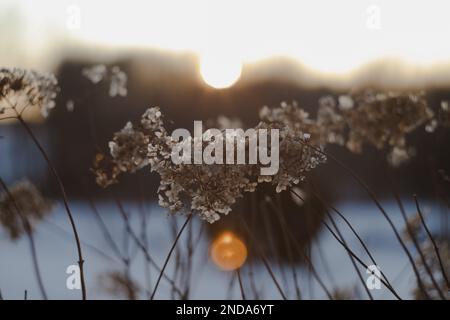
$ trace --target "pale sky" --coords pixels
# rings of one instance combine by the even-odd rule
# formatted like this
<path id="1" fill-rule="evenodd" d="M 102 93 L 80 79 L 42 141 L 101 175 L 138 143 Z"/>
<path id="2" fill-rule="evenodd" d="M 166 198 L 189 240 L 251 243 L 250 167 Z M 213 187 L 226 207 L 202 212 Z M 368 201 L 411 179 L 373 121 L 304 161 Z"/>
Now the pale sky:
<path id="1" fill-rule="evenodd" d="M 158 48 L 181 52 L 186 51 L 195 53 L 207 63 L 226 66 L 216 72 L 229 72 L 240 63 L 252 63 L 275 56 L 283 56 L 295 59 L 311 69 L 325 73 L 344 74 L 372 61 L 384 58 L 399 58 L 412 65 L 427 66 L 450 62 L 450 18 L 450 1 L 442 0 L 413 1 L 401 0 L 368 1 L 364 0 L 316 0 L 312 1 L 292 0 L 192 0 L 133 0 L 119 1 L 97 0 L 0 0 L 0 48 L 13 46 L 11 59 L 18 59 L 17 51 L 34 63 L 48 59 L 48 51 L 57 51 L 58 46 L 74 45 L 80 42 L 119 48 L 139 47 L 144 48 Z M 5 22 L 5 17 L 18 22 L 19 31 L 14 23 Z"/>

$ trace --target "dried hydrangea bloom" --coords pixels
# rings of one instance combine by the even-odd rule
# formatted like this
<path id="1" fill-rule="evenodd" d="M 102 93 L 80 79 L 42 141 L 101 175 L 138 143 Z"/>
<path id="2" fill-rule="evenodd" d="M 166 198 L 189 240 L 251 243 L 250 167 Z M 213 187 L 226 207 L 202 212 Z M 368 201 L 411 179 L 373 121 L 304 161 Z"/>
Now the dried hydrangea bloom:
<path id="1" fill-rule="evenodd" d="M 181 210 L 184 206 L 183 199 L 187 199 L 189 209 L 198 213 L 201 218 L 211 223 L 220 219 L 220 215 L 226 215 L 231 211 L 231 207 L 244 192 L 251 192 L 255 190 L 256 186 L 256 182 L 252 182 L 247 176 L 247 166 L 209 165 L 180 165 L 164 172 L 161 176 L 161 184 L 159 190 L 159 204 L 163 207 L 167 208 L 174 212 Z"/>
<path id="2" fill-rule="evenodd" d="M 269 180 L 275 187 L 276 192 L 281 192 L 305 180 L 307 173 L 321 164 L 326 162 L 326 157 L 316 149 L 321 147 L 316 139 L 311 138 L 305 139 L 302 126 L 295 129 L 286 124 L 289 120 L 283 124 L 277 121 L 270 123 L 262 122 L 255 128 L 260 129 L 269 129 L 276 128 L 280 130 L 279 153 L 279 171 L 273 176 L 259 176 L 258 182 Z"/>
<path id="3" fill-rule="evenodd" d="M 132 123 L 128 122 L 122 130 L 114 134 L 113 141 L 109 142 L 110 153 L 113 158 L 117 160 L 116 163 L 119 169 L 123 172 L 134 172 L 146 166 L 149 162 L 147 156 L 147 147 L 149 143 L 149 139 L 143 132 L 134 129 Z"/>
<path id="4" fill-rule="evenodd" d="M 251 192 L 255 190 L 257 183 L 250 178 L 256 179 L 252 171 L 255 167 L 251 165 L 228 165 L 214 164 L 206 165 L 184 164 L 176 165 L 172 163 L 169 152 L 176 143 L 170 139 L 167 140 L 170 149 L 159 153 L 162 160 L 158 164 L 156 168 L 152 165 L 152 170 L 158 172 L 161 177 L 161 183 L 158 191 L 159 195 L 159 204 L 163 207 L 167 208 L 174 212 L 180 211 L 184 208 L 189 211 L 193 210 L 203 219 L 211 223 L 217 221 L 221 215 L 226 215 L 231 211 L 231 207 L 235 202 L 237 198 L 242 197 L 244 192 Z M 197 143 L 202 143 L 202 147 L 207 145 L 208 143 L 204 141 L 199 142 L 195 137 L 194 139 L 187 139 L 185 143 L 189 143 L 192 147 Z M 191 158 L 191 163 L 193 163 L 193 158 Z M 158 161 L 153 158 L 153 162 Z"/>
<path id="5" fill-rule="evenodd" d="M 305 179 L 308 172 L 327 160 L 321 150 L 328 144 L 346 145 L 352 152 L 360 152 L 364 144 L 371 144 L 381 148 L 387 145 L 393 148 L 388 158 L 390 164 L 399 165 L 408 160 L 413 154 L 412 149 L 407 147 L 405 141 L 405 135 L 434 116 L 421 94 L 376 94 L 369 91 L 359 95 L 341 96 L 338 102 L 331 96 L 320 98 L 316 119 L 310 118 L 308 113 L 295 102 L 290 104 L 283 102 L 280 107 L 274 108 L 263 107 L 260 112 L 260 123 L 252 129 L 279 129 L 279 168 L 276 174 L 269 176 L 260 175 L 261 165 L 255 164 L 230 165 L 224 164 L 174 164 L 171 159 L 171 153 L 174 147 L 179 145 L 165 131 L 160 108 L 150 108 L 143 115 L 139 124 L 135 125 L 128 123 L 125 128 L 115 134 L 110 144 L 111 158 L 106 162 L 102 156 L 100 161 L 96 161 L 94 167 L 98 184 L 105 186 L 115 183 L 120 172 L 133 172 L 149 165 L 151 170 L 159 174 L 161 179 L 158 195 L 160 205 L 174 212 L 183 211 L 195 211 L 202 218 L 210 222 L 217 221 L 221 215 L 228 214 L 236 200 L 246 192 L 253 192 L 261 182 L 271 183 L 278 192 L 291 188 Z M 183 141 L 193 147 L 200 143 L 201 150 L 205 150 L 214 136 L 202 138 L 196 137 Z M 246 150 L 250 143 L 246 140 Z M 106 163 L 108 170 L 102 164 Z"/>
<path id="6" fill-rule="evenodd" d="M 342 110 L 348 110 L 353 108 L 354 104 L 353 98 L 349 95 L 342 95 L 338 97 L 339 107 Z"/>
<path id="7" fill-rule="evenodd" d="M 111 78 L 110 85 L 109 94 L 111 97 L 120 96 L 125 97 L 127 94 L 127 77 L 126 73 L 121 70 L 118 66 L 114 66 L 111 70 Z"/>
<path id="8" fill-rule="evenodd" d="M 339 102 L 339 106 L 340 110 L 337 109 L 334 98 L 330 97 L 319 100 L 319 108 L 317 114 L 317 119 L 315 125 L 317 133 L 315 134 L 319 137 L 321 144 L 332 144 L 345 145 L 345 140 L 344 133 L 346 128 L 346 124 L 344 114 L 341 114 L 340 111 L 346 111 L 352 108 L 347 107 L 351 104 L 353 108 L 353 100 L 349 101 L 344 100 L 341 95 Z M 343 103 L 346 107 L 341 107 Z M 352 98 L 348 97 L 347 100 Z"/>
<path id="9" fill-rule="evenodd" d="M 162 115 L 158 107 L 154 107 L 147 110 L 142 117 L 140 123 L 136 125 L 128 122 L 122 130 L 114 134 L 113 140 L 109 142 L 110 153 L 110 157 L 103 154 L 97 154 L 94 161 L 93 171 L 96 176 L 96 183 L 103 187 L 107 187 L 116 182 L 119 175 L 125 172 L 134 172 L 151 164 L 152 171 L 154 171 L 163 158 L 170 158 L 171 147 L 164 141 L 170 139 L 167 134 L 163 126 Z"/>
<path id="10" fill-rule="evenodd" d="M 353 152 L 360 153 L 364 144 L 369 144 L 381 149 L 386 146 L 394 147 L 395 146 L 403 147 L 405 144 L 405 136 L 416 128 L 430 120 L 433 116 L 433 112 L 428 106 L 423 93 L 414 93 L 402 94 L 390 92 L 386 93 L 376 93 L 368 91 L 353 96 L 356 107 L 344 115 L 349 129 L 349 134 L 347 143 L 347 147 Z"/>
<path id="11" fill-rule="evenodd" d="M 82 69 L 82 75 L 88 79 L 93 83 L 96 84 L 103 80 L 106 76 L 107 72 L 107 69 L 105 65 L 101 64 L 97 65 L 95 65 L 91 67 L 87 67 Z"/>
<path id="12" fill-rule="evenodd" d="M 127 96 L 127 83 L 128 79 L 127 74 L 123 71 L 118 66 L 114 66 L 109 69 L 103 64 L 99 64 L 91 67 L 87 67 L 82 69 L 82 75 L 92 82 L 93 84 L 97 84 L 105 80 L 109 80 L 109 95 L 112 97 L 120 96 L 124 97 Z"/>
<path id="13" fill-rule="evenodd" d="M 27 221 L 30 228 L 33 228 L 33 225 L 41 220 L 52 211 L 53 206 L 51 202 L 43 197 L 37 188 L 31 183 L 27 181 L 23 181 L 16 184 L 9 189 L 10 194 L 3 192 L 0 196 L 0 223 L 6 229 L 13 240 L 18 238 L 27 231 L 24 228 L 23 220 L 20 218 L 19 213 Z M 17 207 L 21 211 L 17 213 Z"/>
<path id="14" fill-rule="evenodd" d="M 390 152 L 387 156 L 387 160 L 390 165 L 394 167 L 398 167 L 408 162 L 416 153 L 415 149 L 411 147 L 408 148 L 404 146 L 394 146 Z"/>
<path id="15" fill-rule="evenodd" d="M 283 102 L 280 107 L 270 109 L 266 106 L 261 109 L 260 114 L 261 121 L 268 123 L 277 123 L 290 130 L 292 134 L 297 137 L 303 138 L 311 144 L 316 146 L 325 145 L 329 143 L 344 144 L 344 139 L 343 134 L 345 127 L 345 122 L 343 117 L 337 109 L 334 98 L 330 96 L 326 96 L 319 100 L 319 106 L 316 119 L 312 119 L 306 111 L 300 107 L 296 101 L 289 103 Z"/>
<path id="16" fill-rule="evenodd" d="M 120 131 L 116 133 L 110 144 L 111 157 L 107 162 L 102 155 L 96 159 L 94 166 L 97 182 L 103 186 L 107 186 L 116 181 L 120 172 L 134 172 L 148 165 L 151 171 L 160 174 L 160 185 L 158 190 L 159 204 L 173 212 L 186 211 L 194 211 L 203 219 L 211 223 L 217 221 L 221 216 L 229 213 L 233 204 L 246 192 L 254 192 L 259 183 L 268 182 L 273 184 L 279 192 L 303 180 L 308 171 L 325 161 L 324 156 L 312 148 L 305 146 L 305 142 L 298 140 L 297 131 L 290 129 L 286 124 L 291 120 L 287 117 L 278 119 L 265 119 L 254 129 L 266 129 L 275 128 L 280 129 L 280 160 L 278 173 L 273 176 L 260 176 L 261 165 L 255 164 L 175 164 L 170 157 L 174 146 L 180 146 L 178 141 L 174 141 L 165 130 L 160 109 L 156 107 L 147 110 L 142 117 L 140 123 L 136 125 L 129 123 Z M 203 151 L 209 143 L 206 136 L 211 132 L 206 131 L 202 140 L 196 137 L 183 141 L 192 147 L 200 142 Z M 102 163 L 107 164 L 109 168 L 105 169 Z M 244 145 L 248 146 L 248 139 Z"/>
<path id="17" fill-rule="evenodd" d="M 22 112 L 24 108 L 33 107 L 37 107 L 40 111 L 43 117 L 47 117 L 51 109 L 55 108 L 55 99 L 59 90 L 56 78 L 51 74 L 40 73 L 30 70 L 16 68 L 8 69 L 3 67 L 0 71 L 0 109 L 4 112 L 9 109 L 15 109 L 16 115 Z"/>

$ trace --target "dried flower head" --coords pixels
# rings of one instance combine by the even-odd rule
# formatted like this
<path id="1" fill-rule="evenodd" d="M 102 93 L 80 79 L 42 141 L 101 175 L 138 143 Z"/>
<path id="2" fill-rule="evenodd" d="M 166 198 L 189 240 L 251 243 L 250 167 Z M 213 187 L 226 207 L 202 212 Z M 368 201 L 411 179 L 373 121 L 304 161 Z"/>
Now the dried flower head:
<path id="1" fill-rule="evenodd" d="M 93 84 L 97 84 L 105 80 L 109 81 L 109 95 L 112 97 L 120 96 L 125 97 L 127 94 L 127 84 L 128 78 L 126 73 L 121 70 L 119 66 L 112 66 L 109 70 L 104 64 L 100 64 L 89 67 L 83 68 L 82 75 L 92 82 Z"/>
<path id="2" fill-rule="evenodd" d="M 408 162 L 416 153 L 415 149 L 411 147 L 408 148 L 403 146 L 394 146 L 390 152 L 387 156 L 387 160 L 390 165 L 394 167 L 398 167 Z"/>
<path id="3" fill-rule="evenodd" d="M 111 97 L 120 96 L 125 97 L 127 94 L 127 77 L 126 73 L 121 70 L 118 66 L 114 66 L 111 70 L 111 80 L 110 85 L 109 94 Z"/>
<path id="4" fill-rule="evenodd" d="M 23 221 L 19 215 L 26 220 L 30 228 L 36 223 L 43 219 L 45 215 L 49 214 L 52 210 L 53 206 L 51 202 L 43 197 L 37 188 L 30 181 L 22 181 L 9 188 L 9 195 L 6 191 L 0 194 L 0 224 L 6 228 L 10 235 L 11 239 L 16 239 L 26 232 Z"/>
<path id="5" fill-rule="evenodd" d="M 40 111 L 43 117 L 47 117 L 51 109 L 55 108 L 55 99 L 59 90 L 56 78 L 51 74 L 40 73 L 30 70 L 16 68 L 8 69 L 3 67 L 0 71 L 0 109 L 4 111 L 10 109 L 14 109 L 17 113 L 21 113 L 25 108 L 32 107 L 37 107 Z"/>
<path id="6" fill-rule="evenodd" d="M 433 117 L 433 113 L 428 106 L 423 93 L 411 93 L 403 94 L 391 92 L 385 93 L 376 93 L 371 91 L 367 91 L 353 96 L 356 103 L 356 107 L 345 115 L 346 120 L 349 130 L 349 135 L 347 143 L 347 147 L 354 152 L 361 152 L 363 144 L 369 144 L 381 149 L 386 146 L 395 147 L 405 147 L 405 136 L 421 125 L 425 123 Z"/>
<path id="7" fill-rule="evenodd" d="M 323 155 L 312 148 L 306 146 L 302 139 L 296 136 L 296 132 L 288 127 L 288 116 L 283 121 L 279 119 L 264 119 L 254 128 L 259 129 L 276 128 L 280 130 L 280 160 L 278 173 L 273 176 L 260 176 L 260 165 L 240 164 L 235 165 L 219 164 L 174 164 L 171 159 L 172 150 L 179 142 L 172 139 L 165 130 L 161 112 L 159 108 L 155 107 L 147 110 L 142 117 L 140 123 L 136 125 L 129 123 L 120 131 L 115 134 L 110 146 L 109 170 L 99 165 L 106 162 L 103 158 L 95 162 L 94 169 L 98 183 L 103 186 L 107 186 L 115 182 L 120 172 L 134 172 L 148 165 L 151 171 L 158 173 L 161 179 L 158 191 L 159 204 L 173 212 L 177 212 L 185 210 L 197 212 L 200 217 L 212 223 L 230 212 L 233 204 L 246 192 L 254 192 L 259 183 L 268 182 L 274 184 L 278 192 L 298 183 L 304 179 L 308 171 L 325 161 Z M 204 148 L 211 142 L 194 137 L 183 142 L 193 145 L 201 143 Z M 205 135 L 210 134 L 206 130 Z M 248 145 L 248 139 L 244 143 Z"/>
<path id="8" fill-rule="evenodd" d="M 97 65 L 96 65 L 89 67 L 83 68 L 82 73 L 82 75 L 88 79 L 93 83 L 96 84 L 103 80 L 106 76 L 107 72 L 107 69 L 105 65 L 101 64 Z"/>
<path id="9" fill-rule="evenodd" d="M 161 179 L 158 193 L 160 205 L 174 212 L 184 211 L 195 211 L 204 219 L 210 222 L 217 221 L 221 215 L 229 213 L 236 200 L 246 192 L 254 192 L 260 183 L 271 183 L 278 192 L 291 188 L 305 179 L 309 171 L 326 161 L 326 158 L 321 150 L 328 144 L 346 145 L 352 152 L 360 152 L 365 143 L 381 148 L 387 145 L 393 149 L 388 157 L 390 164 L 397 166 L 408 160 L 414 154 L 413 149 L 406 146 L 406 135 L 433 117 L 433 113 L 427 106 L 422 94 L 374 93 L 370 91 L 359 94 L 339 96 L 338 102 L 331 96 L 321 97 L 316 119 L 310 118 L 309 114 L 295 102 L 290 103 L 283 102 L 280 107 L 273 108 L 263 107 L 260 111 L 260 123 L 253 129 L 279 129 L 279 168 L 277 173 L 272 176 L 260 175 L 260 165 L 254 164 L 231 165 L 223 164 L 174 164 L 171 160 L 171 152 L 179 142 L 172 139 L 165 130 L 160 109 L 156 107 L 146 111 L 137 125 L 128 122 L 125 127 L 114 135 L 113 140 L 109 143 L 111 158 L 103 157 L 93 165 L 98 184 L 106 186 L 117 181 L 118 175 L 123 172 L 134 172 L 149 165 L 151 170 L 159 174 Z M 202 150 L 215 140 L 215 136 L 207 131 L 203 135 L 212 135 L 202 139 L 195 137 L 182 142 L 194 146 L 201 143 Z M 231 125 L 228 119 L 222 118 L 222 124 Z M 249 144 L 248 140 L 241 138 L 246 146 Z"/>

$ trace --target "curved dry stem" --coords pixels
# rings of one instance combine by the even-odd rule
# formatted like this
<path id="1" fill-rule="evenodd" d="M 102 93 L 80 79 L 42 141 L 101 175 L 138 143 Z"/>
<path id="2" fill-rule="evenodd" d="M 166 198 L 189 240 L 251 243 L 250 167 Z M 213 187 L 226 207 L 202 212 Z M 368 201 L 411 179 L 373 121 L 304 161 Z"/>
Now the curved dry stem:
<path id="1" fill-rule="evenodd" d="M 375 194 L 361 178 L 354 171 L 332 155 L 327 153 L 319 148 L 310 145 L 301 139 L 298 139 L 299 142 L 311 148 L 325 156 L 331 159 L 339 166 L 348 172 L 356 182 L 362 186 L 372 200 L 380 211 L 386 220 L 393 231 L 396 238 L 406 255 L 408 259 L 411 264 L 417 279 L 418 279 L 419 286 L 425 295 L 426 299 L 430 299 L 430 297 L 425 290 L 419 274 L 415 265 L 414 260 L 406 245 L 402 239 L 398 231 L 393 222 L 383 207 Z"/>
<path id="2" fill-rule="evenodd" d="M 244 293 L 243 285 L 240 273 L 240 269 L 239 267 L 236 271 L 237 279 L 238 277 L 239 286 L 241 294 L 242 300 L 246 300 L 245 291 Z"/>
<path id="3" fill-rule="evenodd" d="M 440 266 L 443 277 L 445 279 L 448 290 L 450 291 L 450 283 L 445 270 L 439 251 L 439 249 L 436 243 L 434 238 L 431 233 L 425 221 L 418 202 L 417 195 L 413 195 L 418 213 L 422 224 L 429 238 L 432 243 L 434 249 Z"/>
<path id="4" fill-rule="evenodd" d="M 355 229 L 348 220 L 338 209 L 331 205 L 326 202 L 323 198 L 319 196 L 315 189 L 314 184 L 310 183 L 313 193 L 325 207 L 328 207 L 334 211 L 341 218 L 358 240 L 367 254 L 371 261 L 374 265 L 378 265 L 378 264 L 365 243 Z M 383 271 L 380 270 L 380 273 L 387 283 L 390 290 L 398 300 L 400 297 L 391 284 L 386 276 Z M 333 221 L 335 220 L 332 217 L 330 211 L 326 210 L 327 214 L 334 225 Z M 336 227 L 334 228 L 338 231 Z"/>
<path id="5" fill-rule="evenodd" d="M 65 209 L 67 213 L 73 232 L 76 244 L 78 256 L 78 263 L 80 271 L 80 278 L 82 293 L 82 299 L 86 301 L 86 287 L 84 275 L 84 261 L 82 253 L 81 245 L 77 230 L 74 219 L 68 204 L 68 200 L 64 186 L 60 177 L 55 167 L 47 154 L 45 150 L 31 129 L 21 116 L 18 113 L 17 118 L 28 134 L 31 138 L 45 160 L 53 175 L 56 180 L 62 196 Z"/>
<path id="6" fill-rule="evenodd" d="M 184 230 L 190 221 L 193 215 L 191 212 L 186 219 L 180 230 L 177 235 L 171 248 L 165 260 L 165 262 L 158 277 L 157 281 L 154 288 L 150 298 L 150 300 L 153 300 L 160 282 L 168 263 L 173 252 L 179 239 L 181 236 Z"/>

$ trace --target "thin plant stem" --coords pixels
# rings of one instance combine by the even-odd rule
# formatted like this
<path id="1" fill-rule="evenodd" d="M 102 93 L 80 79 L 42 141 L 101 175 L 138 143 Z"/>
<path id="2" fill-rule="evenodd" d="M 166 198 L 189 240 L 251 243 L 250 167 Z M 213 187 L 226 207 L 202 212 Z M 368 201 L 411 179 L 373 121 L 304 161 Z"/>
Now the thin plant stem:
<path id="1" fill-rule="evenodd" d="M 374 299 L 362 276 L 360 271 L 357 266 L 355 260 L 352 256 L 352 255 L 347 252 L 347 253 L 356 272 L 370 300 L 374 300 Z M 338 227 L 334 219 L 326 207 L 325 209 L 330 220 L 337 234 L 345 245 L 349 246 L 348 245 L 344 237 Z"/>
<path id="2" fill-rule="evenodd" d="M 344 222 L 348 226 L 351 231 L 356 237 L 373 264 L 378 266 L 378 264 L 365 243 L 347 218 L 335 207 L 331 205 L 320 196 L 317 192 L 315 187 L 313 183 L 310 183 L 312 191 L 315 196 L 324 206 L 329 208 L 337 214 Z M 380 269 L 380 274 L 381 274 L 392 291 L 395 292 L 395 290 L 384 273 Z M 327 209 L 327 214 L 331 219 L 331 214 Z M 394 294 L 398 299 L 399 297 L 398 293 Z M 292 189 L 291 191 L 295 193 Z M 300 195 L 296 194 L 298 197 Z"/>
<path id="3" fill-rule="evenodd" d="M 176 237 L 165 260 L 164 264 L 159 275 L 156 283 L 150 298 L 150 300 L 153 300 L 159 285 L 161 279 L 167 266 L 171 256 L 175 248 L 178 241 L 186 227 L 190 221 L 193 215 L 194 214 L 190 213 L 189 214 L 181 228 Z"/>
<path id="4" fill-rule="evenodd" d="M 296 268 L 293 257 L 293 252 L 289 238 L 285 231 L 284 233 L 283 231 L 283 237 L 285 245 L 287 250 L 288 256 L 289 261 L 291 266 L 293 278 L 295 289 L 297 299 L 300 300 L 301 296 L 300 288 L 298 284 L 298 278 Z M 268 200 L 272 207 L 278 214 L 280 218 L 279 220 L 280 224 L 280 227 L 286 231 L 288 227 L 281 211 L 275 204 L 273 200 L 269 197 Z M 262 209 L 264 209 L 264 206 L 262 206 Z"/>
<path id="5" fill-rule="evenodd" d="M 281 287 L 281 286 L 276 278 L 274 273 L 270 266 L 270 265 L 267 259 L 261 249 L 257 244 L 257 242 L 250 230 L 246 222 L 241 217 L 242 221 L 242 223 L 246 229 L 247 233 L 249 234 L 253 244 L 255 244 L 255 245 L 259 252 L 259 255 L 264 265 L 275 285 L 280 294 L 283 299 L 283 300 L 287 300 L 287 298 Z"/>
<path id="6" fill-rule="evenodd" d="M 78 263 L 80 271 L 80 278 L 82 293 L 82 299 L 86 301 L 86 287 L 84 275 L 84 261 L 82 253 L 81 245 L 77 230 L 74 219 L 68 204 L 68 201 L 65 189 L 61 179 L 58 174 L 56 169 L 43 147 L 33 132 L 26 122 L 25 122 L 20 114 L 18 114 L 17 118 L 26 131 L 32 139 L 35 144 L 39 150 L 41 154 L 47 163 L 53 175 L 56 180 L 62 196 L 65 209 L 67 213 L 73 232 L 76 244 L 78 256 Z"/>
<path id="7" fill-rule="evenodd" d="M 328 224 L 325 221 L 323 222 L 325 226 L 335 239 L 356 259 L 356 261 L 359 263 L 365 268 L 368 269 L 368 265 L 365 264 L 349 247 L 344 244 L 334 232 Z M 389 289 L 390 289 L 386 282 L 383 278 L 379 276 L 374 273 L 371 273 L 376 277 Z"/>
<path id="8" fill-rule="evenodd" d="M 327 224 L 325 220 L 322 221 L 325 226 L 337 241 L 355 258 L 357 262 L 361 264 L 364 268 L 368 269 L 368 265 L 365 264 L 348 246 L 342 241 L 339 238 L 333 231 L 329 225 Z M 387 283 L 384 279 L 376 275 L 375 276 L 390 290 L 400 301 L 401 299 L 398 295 Z"/>
<path id="9" fill-rule="evenodd" d="M 425 221 L 421 210 L 419 204 L 417 197 L 417 195 L 413 195 L 418 213 L 422 224 L 430 240 L 431 241 L 437 257 L 444 279 L 445 279 L 448 290 L 450 290 L 450 283 L 448 278 L 443 264 L 442 261 L 437 244 L 428 227 Z"/>
<path id="10" fill-rule="evenodd" d="M 245 291 L 244 293 L 243 285 L 240 273 L 240 269 L 239 267 L 236 271 L 236 273 L 238 280 L 241 294 L 242 300 L 246 300 Z"/>
<path id="11" fill-rule="evenodd" d="M 445 300 L 443 293 L 438 285 L 422 251 L 414 233 L 411 229 L 404 207 L 399 195 L 395 191 L 395 197 L 397 202 L 400 209 L 401 214 L 406 226 L 406 230 L 411 239 L 416 250 L 418 252 L 422 262 L 431 280 L 441 299 Z M 423 283 L 419 287 L 424 290 L 425 290 Z M 423 282 L 419 278 L 418 281 Z"/>
<path id="12" fill-rule="evenodd" d="M 115 199 L 117 204 L 121 215 L 123 219 L 125 224 L 126 230 L 133 240 L 143 253 L 146 260 L 159 272 L 163 271 L 156 262 L 151 256 L 145 245 L 141 242 L 139 238 L 136 234 L 131 227 L 128 217 L 119 199 Z M 174 288 L 181 297 L 183 294 L 181 290 L 176 286 L 175 281 L 168 276 L 164 272 L 163 276 Z"/>
<path id="13" fill-rule="evenodd" d="M 348 172 L 356 182 L 358 182 L 368 194 L 382 214 L 389 225 L 393 231 L 395 236 L 397 240 L 401 246 L 411 264 L 414 266 L 414 260 L 406 245 L 402 239 L 398 231 L 393 222 L 383 207 L 375 194 L 363 180 L 350 168 L 344 164 L 334 156 L 325 152 L 319 148 L 310 145 L 301 139 L 297 140 L 302 144 L 309 147 L 327 157 L 331 159 L 339 166 Z"/>

